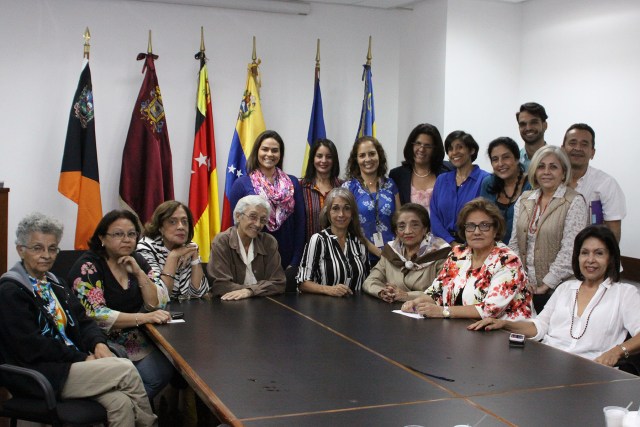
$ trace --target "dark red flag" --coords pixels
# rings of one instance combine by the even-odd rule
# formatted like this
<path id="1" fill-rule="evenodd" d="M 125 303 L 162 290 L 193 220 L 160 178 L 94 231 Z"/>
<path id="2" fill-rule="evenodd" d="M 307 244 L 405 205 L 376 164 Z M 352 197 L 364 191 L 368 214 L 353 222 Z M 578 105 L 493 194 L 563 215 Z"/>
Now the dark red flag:
<path id="1" fill-rule="evenodd" d="M 154 210 L 161 202 L 174 199 L 172 171 L 172 159 L 164 108 L 155 68 L 154 60 L 158 58 L 157 55 L 140 53 L 136 59 L 146 61 L 142 71 L 146 73 L 134 109 L 123 153 L 120 183 L 120 196 L 124 204 L 138 215 L 143 223 L 147 222 L 151 217 Z"/>

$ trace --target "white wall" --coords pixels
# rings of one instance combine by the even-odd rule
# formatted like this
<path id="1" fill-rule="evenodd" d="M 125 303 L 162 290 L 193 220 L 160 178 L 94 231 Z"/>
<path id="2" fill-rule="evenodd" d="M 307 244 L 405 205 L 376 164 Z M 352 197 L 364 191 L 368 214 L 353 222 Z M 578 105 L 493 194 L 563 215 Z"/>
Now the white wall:
<path id="1" fill-rule="evenodd" d="M 160 56 L 156 66 L 163 97 L 172 149 L 175 197 L 187 202 L 194 131 L 196 78 L 199 64 L 193 57 L 200 47 L 200 26 L 204 26 L 213 102 L 219 181 L 223 189 L 225 167 L 241 96 L 245 85 L 247 64 L 251 59 L 251 35 L 257 35 L 257 54 L 262 60 L 262 104 L 267 128 L 279 130 L 287 145 L 284 170 L 299 175 L 307 134 L 313 90 L 313 78 L 317 38 L 321 39 L 321 83 L 327 134 L 338 146 L 344 164 L 356 134 L 363 93 L 362 65 L 365 61 L 369 34 L 373 35 L 373 79 L 378 135 L 389 153 L 390 164 L 396 164 L 395 141 L 398 132 L 399 22 L 407 12 L 313 4 L 310 15 L 302 16 L 236 11 L 214 8 L 109 0 L 26 0 L 22 1 L 0 0 L 0 27 L 4 36 L 0 48 L 0 124 L 0 179 L 10 188 L 9 245 L 13 246 L 13 234 L 19 219 L 29 212 L 40 210 L 63 220 L 66 229 L 62 248 L 72 248 L 75 229 L 76 206 L 56 192 L 71 101 L 77 84 L 82 60 L 82 35 L 86 25 L 91 29 L 91 62 L 94 90 L 97 141 L 103 206 L 105 212 L 118 206 L 118 188 L 122 152 L 133 108 L 142 80 L 142 63 L 135 61 L 136 53 L 147 50 L 147 29 L 153 29 L 153 51 Z M 9 266 L 18 259 L 15 251 L 9 250 Z"/>
<path id="2" fill-rule="evenodd" d="M 564 132 L 574 122 L 584 122 L 590 124 L 596 132 L 596 154 L 592 164 L 615 177 L 626 193 L 628 214 L 623 222 L 621 248 L 623 255 L 640 259 L 640 247 L 636 243 L 640 241 L 640 230 L 636 225 L 640 220 L 640 201 L 637 197 L 637 175 L 640 146 L 635 139 L 637 135 L 636 127 L 640 116 L 640 19 L 640 2 L 633 0 L 609 0 L 605 2 L 597 0 L 533 0 L 523 4 L 522 53 L 519 95 L 520 101 L 536 100 L 544 105 L 549 115 L 546 138 L 551 144 L 561 145 Z"/>

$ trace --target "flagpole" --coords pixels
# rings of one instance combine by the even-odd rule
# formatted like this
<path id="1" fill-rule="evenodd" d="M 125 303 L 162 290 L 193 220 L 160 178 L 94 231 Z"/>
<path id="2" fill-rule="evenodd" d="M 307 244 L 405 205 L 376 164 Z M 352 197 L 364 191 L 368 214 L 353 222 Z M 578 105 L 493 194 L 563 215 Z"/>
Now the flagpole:
<path id="1" fill-rule="evenodd" d="M 90 39 L 91 37 L 90 32 L 88 27 L 86 27 L 83 37 L 85 41 L 84 40 L 84 45 L 83 58 L 89 60 L 90 56 Z"/>
<path id="2" fill-rule="evenodd" d="M 149 30 L 148 41 L 148 49 L 147 53 L 149 54 L 153 54 L 152 47 L 152 32 L 153 31 Z"/>
<path id="3" fill-rule="evenodd" d="M 367 60 L 366 65 L 369 66 L 371 65 L 372 55 L 372 37 L 370 34 L 369 39 L 368 50 L 366 58 Z"/>
<path id="4" fill-rule="evenodd" d="M 201 37 L 200 52 L 204 53 L 205 51 L 204 33 L 203 26 L 201 26 Z"/>
<path id="5" fill-rule="evenodd" d="M 319 77 L 320 67 L 320 40 L 318 37 L 317 42 L 316 62 L 316 65 L 315 70 L 316 74 L 315 78 L 317 79 Z"/>
<path id="6" fill-rule="evenodd" d="M 259 95 L 261 86 L 261 82 L 259 77 L 258 68 L 259 64 L 262 62 L 258 59 L 256 51 L 256 36 L 253 36 L 252 60 L 252 62 L 250 66 L 251 72 L 254 78 L 257 90 Z"/>

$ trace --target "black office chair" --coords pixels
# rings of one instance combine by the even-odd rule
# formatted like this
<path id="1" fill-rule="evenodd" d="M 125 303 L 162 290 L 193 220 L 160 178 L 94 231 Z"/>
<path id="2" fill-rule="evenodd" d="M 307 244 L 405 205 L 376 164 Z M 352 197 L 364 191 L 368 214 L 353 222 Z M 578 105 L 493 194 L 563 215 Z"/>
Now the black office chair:
<path id="1" fill-rule="evenodd" d="M 89 399 L 79 399 L 57 400 L 51 384 L 41 373 L 34 370 L 8 364 L 1 364 L 0 369 L 2 385 L 8 389 L 12 396 L 9 400 L 3 402 L 0 411 L 0 416 L 10 418 L 10 427 L 17 427 L 17 420 L 21 420 L 52 425 L 53 427 L 72 426 L 87 426 L 107 423 L 107 414 L 105 408 L 96 401 Z M 7 377 L 13 379 L 13 381 L 7 381 Z M 24 392 L 27 387 L 30 392 Z"/>

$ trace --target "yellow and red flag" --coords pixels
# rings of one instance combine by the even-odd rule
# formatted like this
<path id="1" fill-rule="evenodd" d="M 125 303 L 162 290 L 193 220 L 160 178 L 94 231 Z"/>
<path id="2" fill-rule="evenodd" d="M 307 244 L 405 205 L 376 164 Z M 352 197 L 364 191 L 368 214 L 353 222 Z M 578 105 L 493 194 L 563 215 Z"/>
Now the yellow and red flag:
<path id="1" fill-rule="evenodd" d="M 73 100 L 70 114 L 58 187 L 58 191 L 78 205 L 75 240 L 74 246 L 76 250 L 88 249 L 88 241 L 102 217 L 102 211 L 95 132 L 94 109 L 91 74 L 88 59 L 84 59 L 83 68 Z"/>
<path id="2" fill-rule="evenodd" d="M 203 262 L 208 262 L 210 254 L 210 244 L 214 236 L 220 232 L 220 215 L 216 161 L 216 155 L 211 95 L 205 56 L 204 51 L 200 51 L 195 58 L 200 60 L 200 68 L 197 93 L 195 133 L 189 194 L 189 207 L 192 212 L 195 224 L 193 240 L 198 244 Z"/>
<path id="3" fill-rule="evenodd" d="M 246 174 L 246 162 L 257 136 L 266 129 L 262 112 L 257 81 L 259 82 L 258 63 L 254 61 L 248 65 L 247 83 L 240 106 L 237 122 L 229 154 L 225 184 L 225 191 L 223 209 L 221 230 L 225 230 L 233 225 L 232 213 L 229 196 L 233 184 L 237 178 Z"/>

